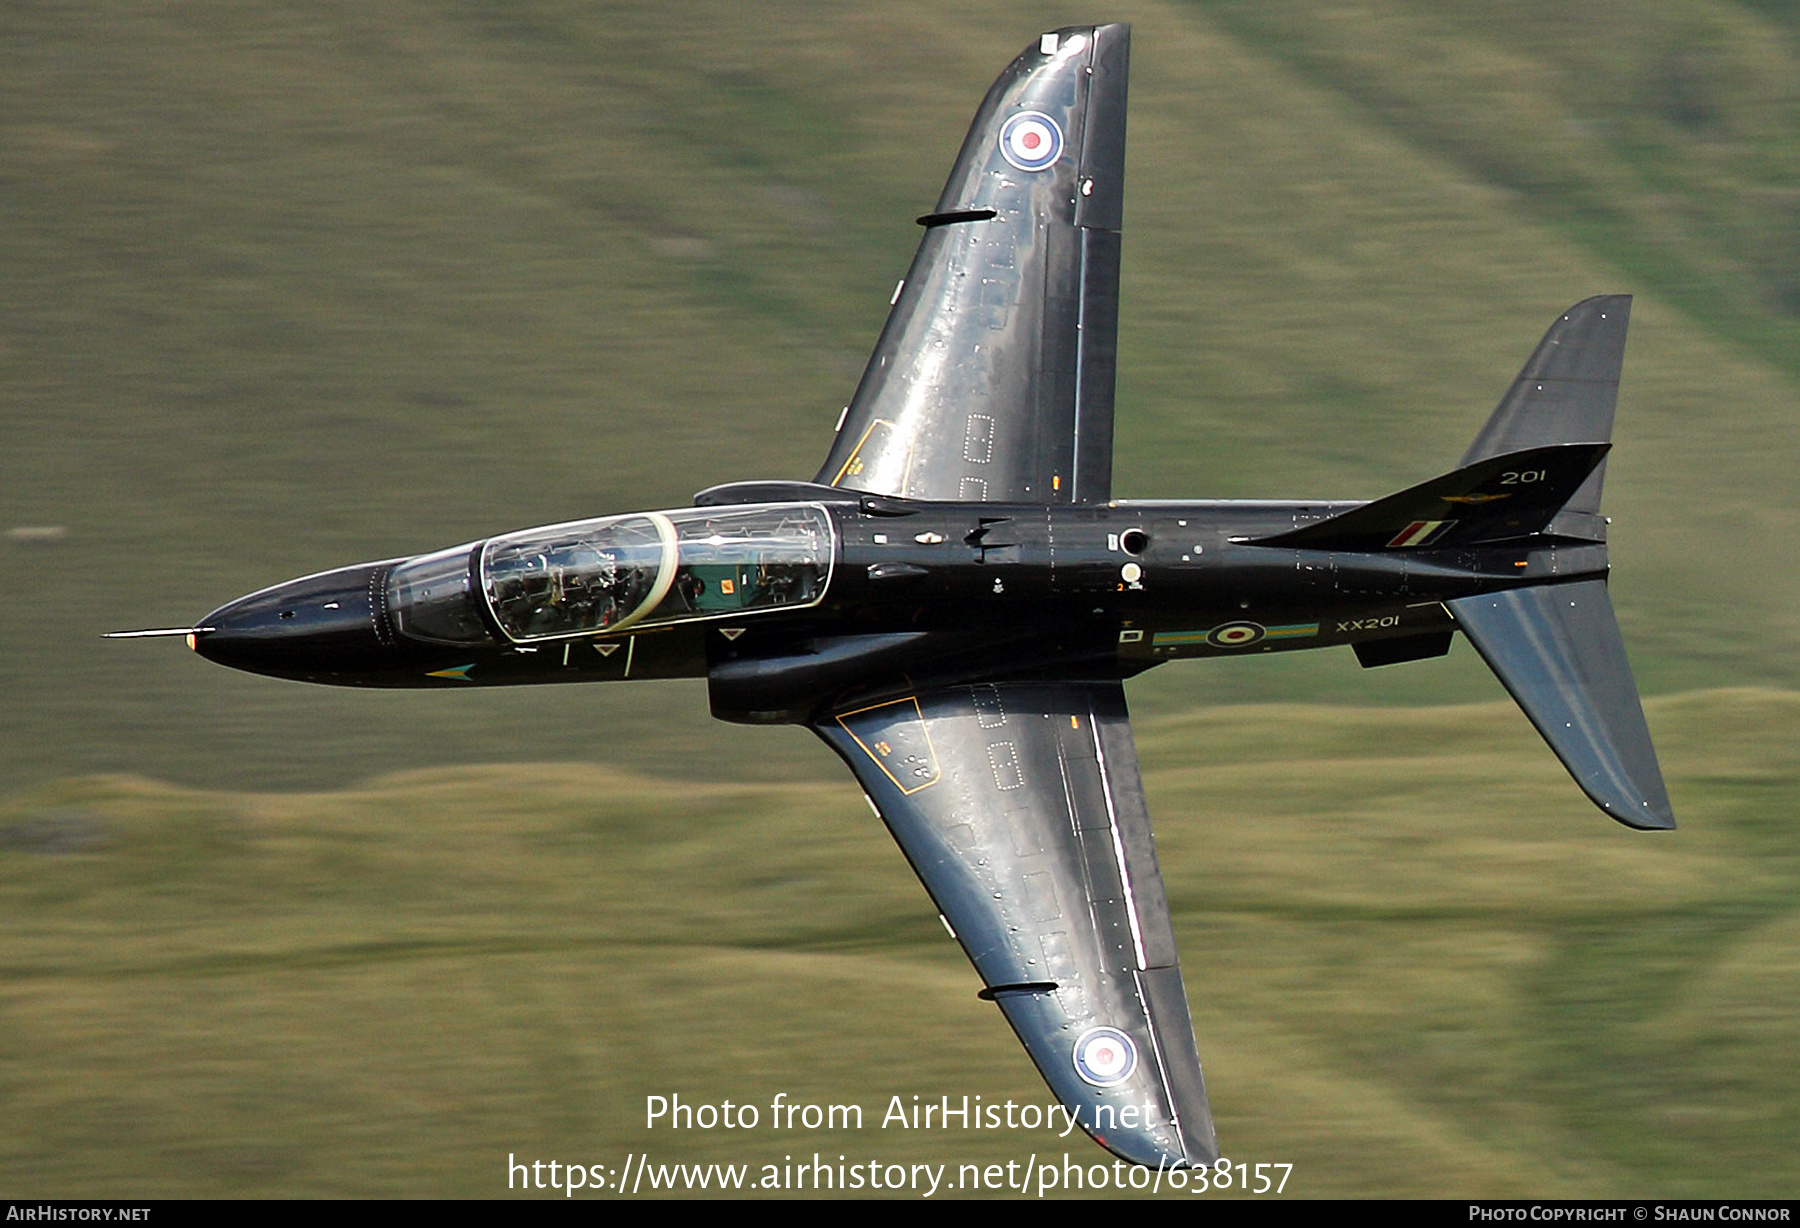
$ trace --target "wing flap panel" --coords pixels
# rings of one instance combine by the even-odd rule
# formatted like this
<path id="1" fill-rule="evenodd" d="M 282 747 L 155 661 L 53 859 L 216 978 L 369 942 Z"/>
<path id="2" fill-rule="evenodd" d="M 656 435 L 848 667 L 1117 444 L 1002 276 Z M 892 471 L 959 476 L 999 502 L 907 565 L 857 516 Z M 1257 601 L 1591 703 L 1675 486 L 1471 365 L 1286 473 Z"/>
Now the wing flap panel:
<path id="1" fill-rule="evenodd" d="M 1171 1102 L 1177 1106 L 1207 1102 L 1202 1074 L 1199 1064 L 1178 1060 L 1178 1054 L 1198 1052 L 1184 989 L 1178 966 L 1145 969 L 1138 978 L 1150 1015 L 1154 1033 L 1162 1047 L 1161 1064 Z M 1177 1121 L 1190 1154 L 1216 1157 L 1219 1151 L 1211 1114 L 1181 1116 L 1178 1112 Z"/>
<path id="2" fill-rule="evenodd" d="M 1075 222 L 1080 227 L 1117 232 L 1121 230 L 1125 168 L 1125 143 L 1130 47 L 1128 26 L 1110 25 L 1094 29 L 1094 47 L 1090 62 L 1090 84 L 1077 190 Z"/>
<path id="3" fill-rule="evenodd" d="M 1094 734 L 1104 794 L 1109 803 L 1119 846 L 1118 853 L 1132 891 L 1132 914 L 1138 926 L 1138 940 L 1142 948 L 1144 968 L 1175 967 L 1178 961 L 1169 907 L 1156 856 L 1149 815 L 1137 766 L 1137 754 L 1121 691 L 1119 710 L 1095 721 Z"/>

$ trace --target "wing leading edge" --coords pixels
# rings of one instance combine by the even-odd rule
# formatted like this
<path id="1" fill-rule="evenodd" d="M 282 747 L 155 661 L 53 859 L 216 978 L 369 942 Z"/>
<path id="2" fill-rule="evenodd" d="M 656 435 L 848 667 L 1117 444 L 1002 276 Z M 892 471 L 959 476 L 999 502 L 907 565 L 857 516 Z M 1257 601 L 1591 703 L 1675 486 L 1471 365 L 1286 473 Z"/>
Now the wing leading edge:
<path id="1" fill-rule="evenodd" d="M 934 500 L 1035 502 L 1106 502 L 1110 491 L 1129 26 L 1117 24 L 1056 30 L 1022 53 L 996 81 L 978 112 L 935 210 L 919 220 L 928 228 L 816 482 L 870 493 Z"/>
<path id="2" fill-rule="evenodd" d="M 1121 684 L 1104 681 L 984 684 L 951 688 L 863 706 L 848 705 L 814 722 L 815 731 L 848 762 L 987 986 L 981 995 L 997 1002 L 1055 1095 L 1094 1139 L 1127 1161 L 1160 1166 L 1199 1165 L 1217 1159 L 1217 1148 Z"/>

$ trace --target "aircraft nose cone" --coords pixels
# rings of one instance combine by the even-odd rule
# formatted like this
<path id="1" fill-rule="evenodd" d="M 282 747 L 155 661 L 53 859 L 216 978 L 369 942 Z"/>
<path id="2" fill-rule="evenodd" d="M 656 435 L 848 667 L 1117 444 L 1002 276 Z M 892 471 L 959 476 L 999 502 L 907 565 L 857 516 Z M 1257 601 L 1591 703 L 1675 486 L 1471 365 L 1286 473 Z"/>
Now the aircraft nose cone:
<path id="1" fill-rule="evenodd" d="M 388 565 L 384 563 L 358 565 L 295 580 L 238 599 L 209 614 L 199 625 L 211 629 L 193 636 L 192 645 L 200 655 L 219 664 L 256 673 L 306 680 L 331 680 L 344 675 L 354 675 L 376 666 L 386 653 L 377 607 Z"/>

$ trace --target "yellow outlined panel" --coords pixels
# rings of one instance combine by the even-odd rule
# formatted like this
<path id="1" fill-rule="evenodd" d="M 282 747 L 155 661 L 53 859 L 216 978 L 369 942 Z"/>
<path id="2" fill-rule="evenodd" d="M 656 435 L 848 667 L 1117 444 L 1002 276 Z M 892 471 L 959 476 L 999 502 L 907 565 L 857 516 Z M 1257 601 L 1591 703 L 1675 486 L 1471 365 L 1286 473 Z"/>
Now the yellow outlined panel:
<path id="1" fill-rule="evenodd" d="M 900 446 L 904 446 L 903 464 L 900 468 L 898 487 L 892 490 L 879 490 L 871 492 L 903 497 L 907 495 L 913 458 L 913 445 L 910 439 L 903 440 L 895 423 L 889 420 L 878 419 L 873 421 L 858 441 L 848 458 L 830 484 L 835 487 L 842 486 L 846 479 L 859 478 L 870 465 L 882 466 L 888 464 Z"/>
<path id="2" fill-rule="evenodd" d="M 837 715 L 836 720 L 902 793 L 909 795 L 937 783 L 941 776 L 941 769 L 916 697 L 907 697 Z"/>

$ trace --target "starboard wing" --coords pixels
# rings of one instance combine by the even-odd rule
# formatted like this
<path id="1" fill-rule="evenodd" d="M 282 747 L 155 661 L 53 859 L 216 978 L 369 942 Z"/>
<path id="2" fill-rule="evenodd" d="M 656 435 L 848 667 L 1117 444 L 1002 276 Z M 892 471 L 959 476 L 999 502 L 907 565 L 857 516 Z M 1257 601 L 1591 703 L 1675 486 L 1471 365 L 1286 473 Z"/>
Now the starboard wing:
<path id="1" fill-rule="evenodd" d="M 925 235 L 816 482 L 870 493 L 934 500 L 1104 503 L 1110 496 L 1113 402 L 1130 27 L 1116 24 L 1065 29 L 1044 35 L 999 77 L 978 112 L 935 210 L 921 219 Z"/>
<path id="2" fill-rule="evenodd" d="M 1154 1166 L 1199 1165 L 1217 1159 L 1217 1148 L 1121 685 L 1112 681 L 968 685 L 836 709 L 813 726 L 853 770 L 983 980 L 982 996 L 996 1001 L 1055 1094 L 1091 1136 L 1123 1159 Z"/>

